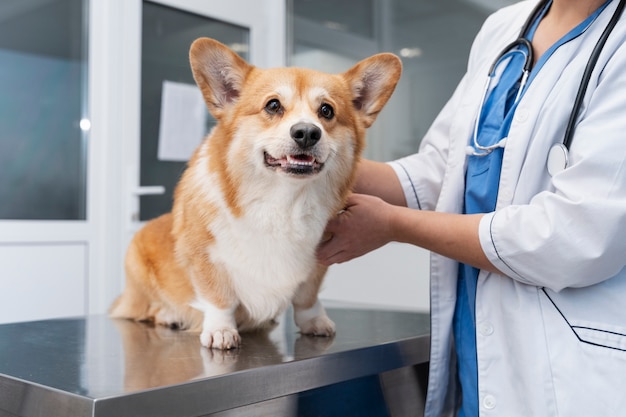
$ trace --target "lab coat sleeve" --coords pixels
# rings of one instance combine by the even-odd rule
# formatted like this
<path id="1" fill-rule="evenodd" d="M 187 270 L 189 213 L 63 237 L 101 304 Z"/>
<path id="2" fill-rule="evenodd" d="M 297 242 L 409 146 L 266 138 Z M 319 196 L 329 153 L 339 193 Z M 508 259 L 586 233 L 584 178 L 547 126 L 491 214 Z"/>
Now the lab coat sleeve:
<path id="1" fill-rule="evenodd" d="M 580 119 L 570 151 L 570 167 L 552 178 L 551 190 L 538 193 L 528 204 L 508 206 L 484 216 L 479 227 L 480 242 L 487 257 L 504 274 L 522 282 L 558 291 L 564 288 L 589 286 L 617 275 L 626 266 L 626 102 L 623 94 L 626 90 L 626 46 L 622 45 L 603 69 L 602 74 L 586 93 L 591 97 Z"/>
<path id="2" fill-rule="evenodd" d="M 429 210 L 434 210 L 440 192 L 445 169 L 448 150 L 448 137 L 447 132 L 449 128 L 450 118 L 454 111 L 454 98 L 453 96 L 440 113 L 422 141 L 420 147 L 420 151 L 416 154 L 405 157 L 388 163 L 394 170 L 403 188 L 408 207 L 416 209 Z"/>

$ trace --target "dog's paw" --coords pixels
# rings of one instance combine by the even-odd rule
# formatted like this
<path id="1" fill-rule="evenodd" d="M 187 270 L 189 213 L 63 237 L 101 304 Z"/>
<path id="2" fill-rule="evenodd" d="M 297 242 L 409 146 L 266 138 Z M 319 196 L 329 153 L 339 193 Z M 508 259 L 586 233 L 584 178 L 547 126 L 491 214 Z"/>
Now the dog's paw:
<path id="1" fill-rule="evenodd" d="M 329 337 L 335 335 L 335 325 L 333 321 L 325 315 L 321 316 L 318 316 L 311 319 L 299 326 L 302 334 Z"/>
<path id="2" fill-rule="evenodd" d="M 230 328 L 225 329 L 211 330 L 205 330 L 201 333 L 200 338 L 201 344 L 206 347 L 215 349 L 224 350 L 234 349 L 240 346 L 241 339 L 237 330 Z"/>

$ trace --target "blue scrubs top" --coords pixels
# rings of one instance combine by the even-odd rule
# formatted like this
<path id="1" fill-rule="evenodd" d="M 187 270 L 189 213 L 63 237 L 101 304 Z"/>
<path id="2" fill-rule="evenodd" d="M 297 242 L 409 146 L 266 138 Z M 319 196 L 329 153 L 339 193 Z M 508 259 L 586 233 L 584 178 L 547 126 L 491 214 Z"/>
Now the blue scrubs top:
<path id="1" fill-rule="evenodd" d="M 479 415 L 475 312 L 476 287 L 479 270 L 466 264 L 460 264 L 457 288 L 457 296 L 453 326 L 457 354 L 458 374 L 462 389 L 462 404 L 458 417 L 473 417 Z M 507 137 L 515 110 L 519 101 L 516 99 L 525 58 L 520 52 L 506 55 L 498 64 L 494 81 L 496 84 L 488 95 L 481 112 L 478 128 L 478 143 L 482 146 L 494 145 L 503 138 Z M 468 156 L 464 208 L 464 213 L 468 214 L 493 212 L 495 209 L 502 163 L 504 148 L 496 148 L 486 156 Z M 593 14 L 553 45 L 539 60 L 531 72 L 524 90 L 526 90 L 545 62 L 558 47 L 582 34 L 593 22 L 610 1 L 609 0 Z M 531 41 L 539 22 L 551 5 L 550 1 L 525 35 Z M 474 146 L 472 138 L 469 145 Z M 483 152 L 479 149 L 475 149 L 479 153 Z"/>

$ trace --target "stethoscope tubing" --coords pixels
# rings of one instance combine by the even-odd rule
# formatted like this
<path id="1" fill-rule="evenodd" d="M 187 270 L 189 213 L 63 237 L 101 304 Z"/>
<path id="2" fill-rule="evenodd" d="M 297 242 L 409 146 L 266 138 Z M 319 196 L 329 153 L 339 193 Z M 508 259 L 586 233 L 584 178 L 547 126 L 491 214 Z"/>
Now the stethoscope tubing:
<path id="1" fill-rule="evenodd" d="M 584 71 L 568 122 L 564 136 L 563 144 L 568 151 L 573 140 L 574 133 L 578 116 L 582 107 L 582 102 L 586 93 L 591 76 L 601 52 L 610 34 L 616 25 L 623 11 L 626 0 L 620 0 L 609 22 L 601 35 L 592 52 Z"/>
<path id="2" fill-rule="evenodd" d="M 573 139 L 577 121 L 591 76 L 607 39 L 622 15 L 626 0 L 620 0 L 610 20 L 593 49 L 588 61 L 585 67 L 568 122 L 562 141 L 554 144 L 549 153 L 547 166 L 550 175 L 554 175 L 567 167 L 569 163 L 569 152 Z M 494 149 L 505 146 L 506 138 L 501 139 L 498 143 L 488 146 L 481 146 L 478 142 L 478 130 L 482 109 L 485 103 L 491 78 L 494 74 L 495 69 L 502 58 L 521 45 L 527 48 L 520 86 L 516 98 L 517 102 L 526 83 L 534 61 L 532 44 L 524 37 L 533 23 L 550 0 L 543 0 L 537 4 L 523 26 L 516 40 L 507 45 L 497 57 L 490 68 L 483 96 L 480 101 L 479 110 L 473 133 L 473 147 L 468 145 L 467 154 L 475 156 L 485 156 L 491 153 Z"/>
<path id="3" fill-rule="evenodd" d="M 484 105 L 488 95 L 492 77 L 495 77 L 496 66 L 503 60 L 516 53 L 524 55 L 524 62 L 522 75 L 514 102 L 518 104 L 530 73 L 533 58 L 532 47 L 529 41 L 523 38 L 519 38 L 505 47 L 492 64 L 488 73 L 479 105 L 473 132 L 473 146 L 468 146 L 465 152 L 469 155 L 478 156 L 486 156 L 494 150 L 498 148 L 504 148 L 506 142 L 506 138 L 502 139 L 495 144 L 486 146 L 481 145 L 478 141 L 478 131 Z M 527 51 L 515 48 L 520 45 L 526 47 Z"/>
<path id="4" fill-rule="evenodd" d="M 500 147 L 504 147 L 506 143 L 506 138 L 502 139 L 493 145 L 483 146 L 478 142 L 478 132 L 481 115 L 489 90 L 491 79 L 494 76 L 497 65 L 506 55 L 514 51 L 524 54 L 524 61 L 522 77 L 515 102 L 519 100 L 526 83 L 532 67 L 534 59 L 532 44 L 524 36 L 544 6 L 550 0 L 545 0 L 538 4 L 524 24 L 517 38 L 502 49 L 493 62 L 489 69 L 482 95 L 479 105 L 473 132 L 473 146 L 466 146 L 466 152 L 468 155 L 481 157 L 489 154 L 494 150 Z M 522 49 L 515 49 L 520 46 L 526 47 L 526 52 Z"/>

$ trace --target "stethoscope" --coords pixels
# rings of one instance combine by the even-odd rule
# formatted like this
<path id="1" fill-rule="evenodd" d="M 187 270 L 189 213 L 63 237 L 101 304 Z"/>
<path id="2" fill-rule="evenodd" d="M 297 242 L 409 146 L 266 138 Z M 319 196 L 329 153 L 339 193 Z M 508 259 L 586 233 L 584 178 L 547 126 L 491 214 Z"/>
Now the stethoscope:
<path id="1" fill-rule="evenodd" d="M 473 146 L 468 146 L 466 150 L 467 155 L 480 156 L 486 156 L 496 149 L 505 147 L 507 138 L 503 138 L 495 144 L 483 147 L 478 141 L 478 127 L 482 110 L 489 92 L 492 78 L 495 74 L 498 64 L 504 59 L 513 54 L 518 53 L 524 55 L 524 65 L 517 95 L 514 101 L 516 103 L 520 100 L 522 91 L 526 85 L 534 60 L 532 45 L 524 36 L 538 17 L 550 0 L 543 0 L 536 6 L 524 24 L 518 38 L 506 46 L 494 61 L 489 70 L 473 132 Z M 572 143 L 577 120 L 591 75 L 607 39 L 620 17 L 625 4 L 626 0 L 620 1 L 612 17 L 595 46 L 586 65 L 568 122 L 562 142 L 553 144 L 548 154 L 547 163 L 548 173 L 553 176 L 567 168 L 569 161 L 569 149 Z"/>

